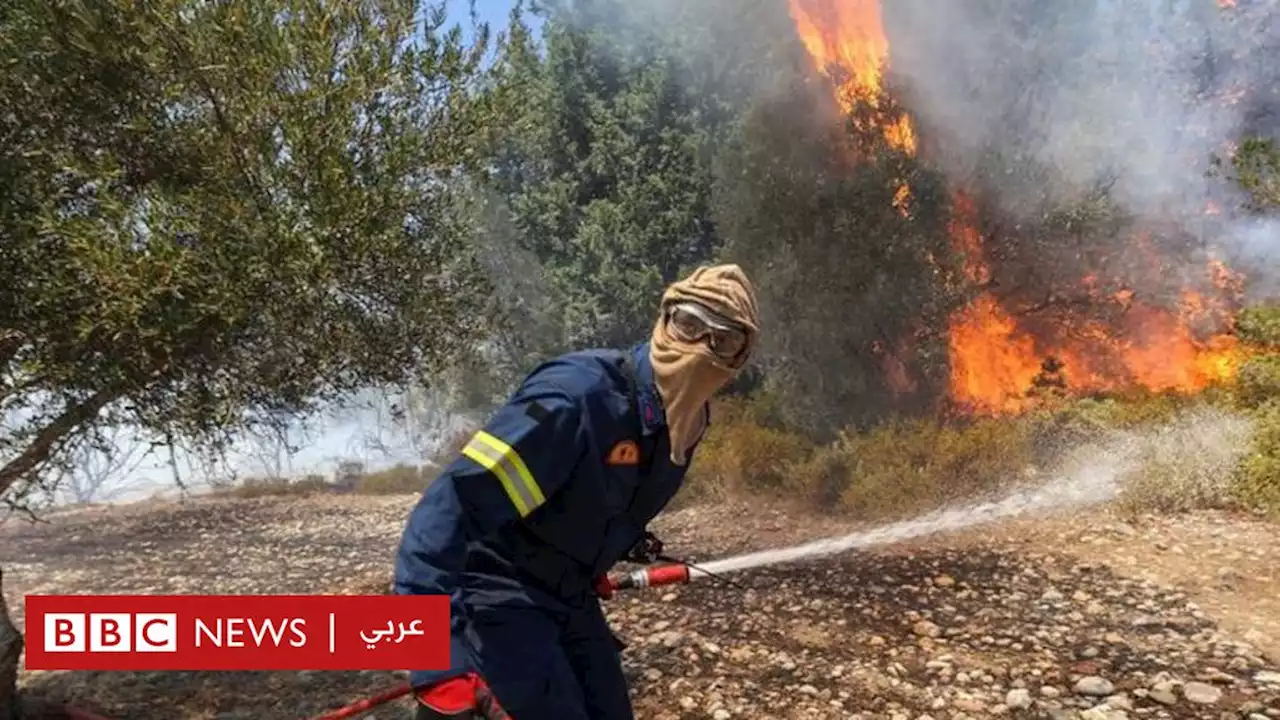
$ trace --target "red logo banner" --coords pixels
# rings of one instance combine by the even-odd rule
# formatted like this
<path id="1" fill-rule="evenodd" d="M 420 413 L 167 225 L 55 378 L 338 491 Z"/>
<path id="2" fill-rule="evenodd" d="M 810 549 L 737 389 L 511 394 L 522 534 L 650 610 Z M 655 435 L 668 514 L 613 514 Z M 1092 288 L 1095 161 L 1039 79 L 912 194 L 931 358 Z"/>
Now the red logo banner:
<path id="1" fill-rule="evenodd" d="M 448 596 L 220 596 L 30 595 L 25 598 L 26 668 L 30 670 L 110 670 L 133 671 L 251 670 L 431 670 L 448 668 L 450 611 Z"/>

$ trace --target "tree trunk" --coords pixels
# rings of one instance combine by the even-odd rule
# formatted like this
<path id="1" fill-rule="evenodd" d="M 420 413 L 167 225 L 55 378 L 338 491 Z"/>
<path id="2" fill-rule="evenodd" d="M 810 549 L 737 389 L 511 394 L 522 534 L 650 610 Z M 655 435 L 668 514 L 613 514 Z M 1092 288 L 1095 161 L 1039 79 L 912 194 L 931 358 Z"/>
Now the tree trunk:
<path id="1" fill-rule="evenodd" d="M 119 396 L 115 391 L 101 390 L 88 398 L 63 410 L 61 414 L 38 432 L 23 451 L 0 468 L 0 494 L 48 458 L 59 442 L 78 427 L 96 416 L 102 409 Z"/>
<path id="2" fill-rule="evenodd" d="M 0 720 L 6 720 L 17 717 L 17 690 L 16 685 L 19 659 L 23 649 L 23 638 L 10 620 L 3 592 L 3 573 L 0 569 Z"/>

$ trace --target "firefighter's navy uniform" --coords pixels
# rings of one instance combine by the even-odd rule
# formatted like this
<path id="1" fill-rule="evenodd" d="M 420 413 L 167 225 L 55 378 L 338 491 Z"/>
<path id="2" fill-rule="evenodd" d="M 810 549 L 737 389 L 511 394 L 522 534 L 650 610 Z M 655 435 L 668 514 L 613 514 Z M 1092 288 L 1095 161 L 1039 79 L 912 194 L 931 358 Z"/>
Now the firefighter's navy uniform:
<path id="1" fill-rule="evenodd" d="M 645 343 L 624 351 L 598 350 L 570 353 L 540 365 L 443 473 L 428 487 L 410 516 L 396 562 L 395 587 L 401 594 L 451 594 L 454 615 L 451 670 L 412 672 L 411 683 L 420 687 L 471 671 L 480 674 L 514 720 L 626 720 L 633 715 L 619 656 L 620 645 L 607 625 L 592 584 L 641 540 L 648 524 L 677 492 L 688 469 L 672 463 L 662 404 Z"/>

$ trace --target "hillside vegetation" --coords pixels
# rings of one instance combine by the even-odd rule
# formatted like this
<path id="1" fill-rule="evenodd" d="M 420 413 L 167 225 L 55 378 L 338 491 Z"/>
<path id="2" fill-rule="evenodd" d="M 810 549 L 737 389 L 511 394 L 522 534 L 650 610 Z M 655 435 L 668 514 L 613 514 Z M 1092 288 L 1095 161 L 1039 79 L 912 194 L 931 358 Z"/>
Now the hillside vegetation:
<path id="1" fill-rule="evenodd" d="M 1044 395 L 1031 412 L 978 413 L 954 375 L 973 371 L 971 353 L 1024 340 L 994 335 L 979 343 L 956 334 L 1016 311 L 1019 330 L 1047 347 L 1083 341 L 1052 336 L 1054 326 L 1115 334 L 1094 348 L 1108 362 L 1142 320 L 1147 336 L 1187 331 L 1197 344 L 1236 335 L 1260 355 L 1222 382 L 1232 411 L 1248 412 L 1259 428 L 1240 486 L 1261 503 L 1274 483 L 1275 312 L 1265 294 L 1266 266 L 1205 264 L 1231 236 L 1229 220 L 1268 219 L 1276 210 L 1277 149 L 1264 123 L 1243 127 L 1231 154 L 1201 159 L 1226 203 L 1197 236 L 1176 213 L 1162 220 L 1138 212 L 1102 182 L 1065 194 L 1049 167 L 1008 155 L 1038 130 L 1022 105 L 1009 108 L 1006 148 L 987 146 L 964 178 L 929 146 L 932 128 L 911 118 L 920 82 L 872 67 L 884 82 L 852 88 L 836 68 L 818 68 L 785 3 L 632 4 L 609 0 L 554 2 L 536 9 L 536 34 L 519 8 L 502 28 L 478 27 L 466 38 L 429 5 L 310 2 L 207 7 L 176 0 L 144 7 L 72 0 L 13 3 L 0 18 L 0 53 L 11 60 L 0 84 L 0 122 L 0 366 L 6 422 L 0 444 L 0 495 L 11 507 L 36 507 L 91 454 L 111 453 L 110 431 L 125 427 L 158 457 L 215 466 L 235 443 L 286 429 L 369 391 L 429 390 L 438 399 L 430 413 L 486 413 L 539 359 L 577 347 L 630 344 L 647 336 L 660 289 L 701 262 L 743 262 L 760 289 L 765 325 L 760 355 L 727 395 L 695 480 L 710 494 L 729 487 L 774 489 L 872 510 L 941 501 L 1034 467 L 1064 432 L 1111 423 L 1176 402 L 1111 390 L 1103 401 L 1089 385 L 1000 389 Z M 1057 72 L 1066 66 L 1054 38 L 1091 22 L 1090 11 L 1032 12 L 1019 0 L 1002 0 L 984 15 L 992 33 L 1035 33 L 1024 62 Z M 937 486 L 914 500 L 877 500 L 881 490 L 845 491 L 859 482 L 890 491 L 907 469 Z M 1044 187 L 1034 218 L 1010 215 L 1006 196 L 1014 183 Z M 1199 293 L 1207 311 L 1183 320 L 1187 293 Z M 914 127 L 919 143 L 906 143 L 885 128 Z M 1190 279 L 1213 269 L 1217 289 Z M 1180 52 L 1176 33 L 1159 41 Z M 888 12 L 886 26 L 912 19 Z"/>

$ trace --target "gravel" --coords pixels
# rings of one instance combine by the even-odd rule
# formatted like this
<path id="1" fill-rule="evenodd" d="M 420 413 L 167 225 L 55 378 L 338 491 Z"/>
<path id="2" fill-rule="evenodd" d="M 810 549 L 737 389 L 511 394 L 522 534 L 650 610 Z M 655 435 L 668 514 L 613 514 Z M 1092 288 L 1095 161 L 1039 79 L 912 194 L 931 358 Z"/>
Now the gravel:
<path id="1" fill-rule="evenodd" d="M 734 587 L 708 579 L 677 588 L 637 591 L 607 602 L 606 613 L 628 648 L 623 655 L 638 719 L 829 718 L 965 720 L 990 717 L 1104 720 L 1189 718 L 1267 720 L 1280 719 L 1280 668 L 1251 642 L 1222 627 L 1184 589 L 1116 569 L 1105 552 L 1093 558 L 1064 551 L 1057 542 L 1031 543 L 988 530 L 975 538 L 941 538 L 890 549 L 737 573 Z M 375 592 L 383 589 L 411 498 L 321 498 L 201 502 L 84 512 L 54 518 L 49 524 L 0 526 L 0 551 L 12 607 L 20 594 L 38 592 Z M 114 718 L 244 718 L 292 720 L 306 717 L 400 681 L 400 673 L 27 673 L 22 682 L 29 693 L 84 706 Z M 780 511 L 745 516 L 740 506 L 689 508 L 664 517 L 656 527 L 671 552 L 709 558 L 833 533 L 831 519 L 793 519 Z M 400 704 L 365 717 L 410 718 Z"/>

